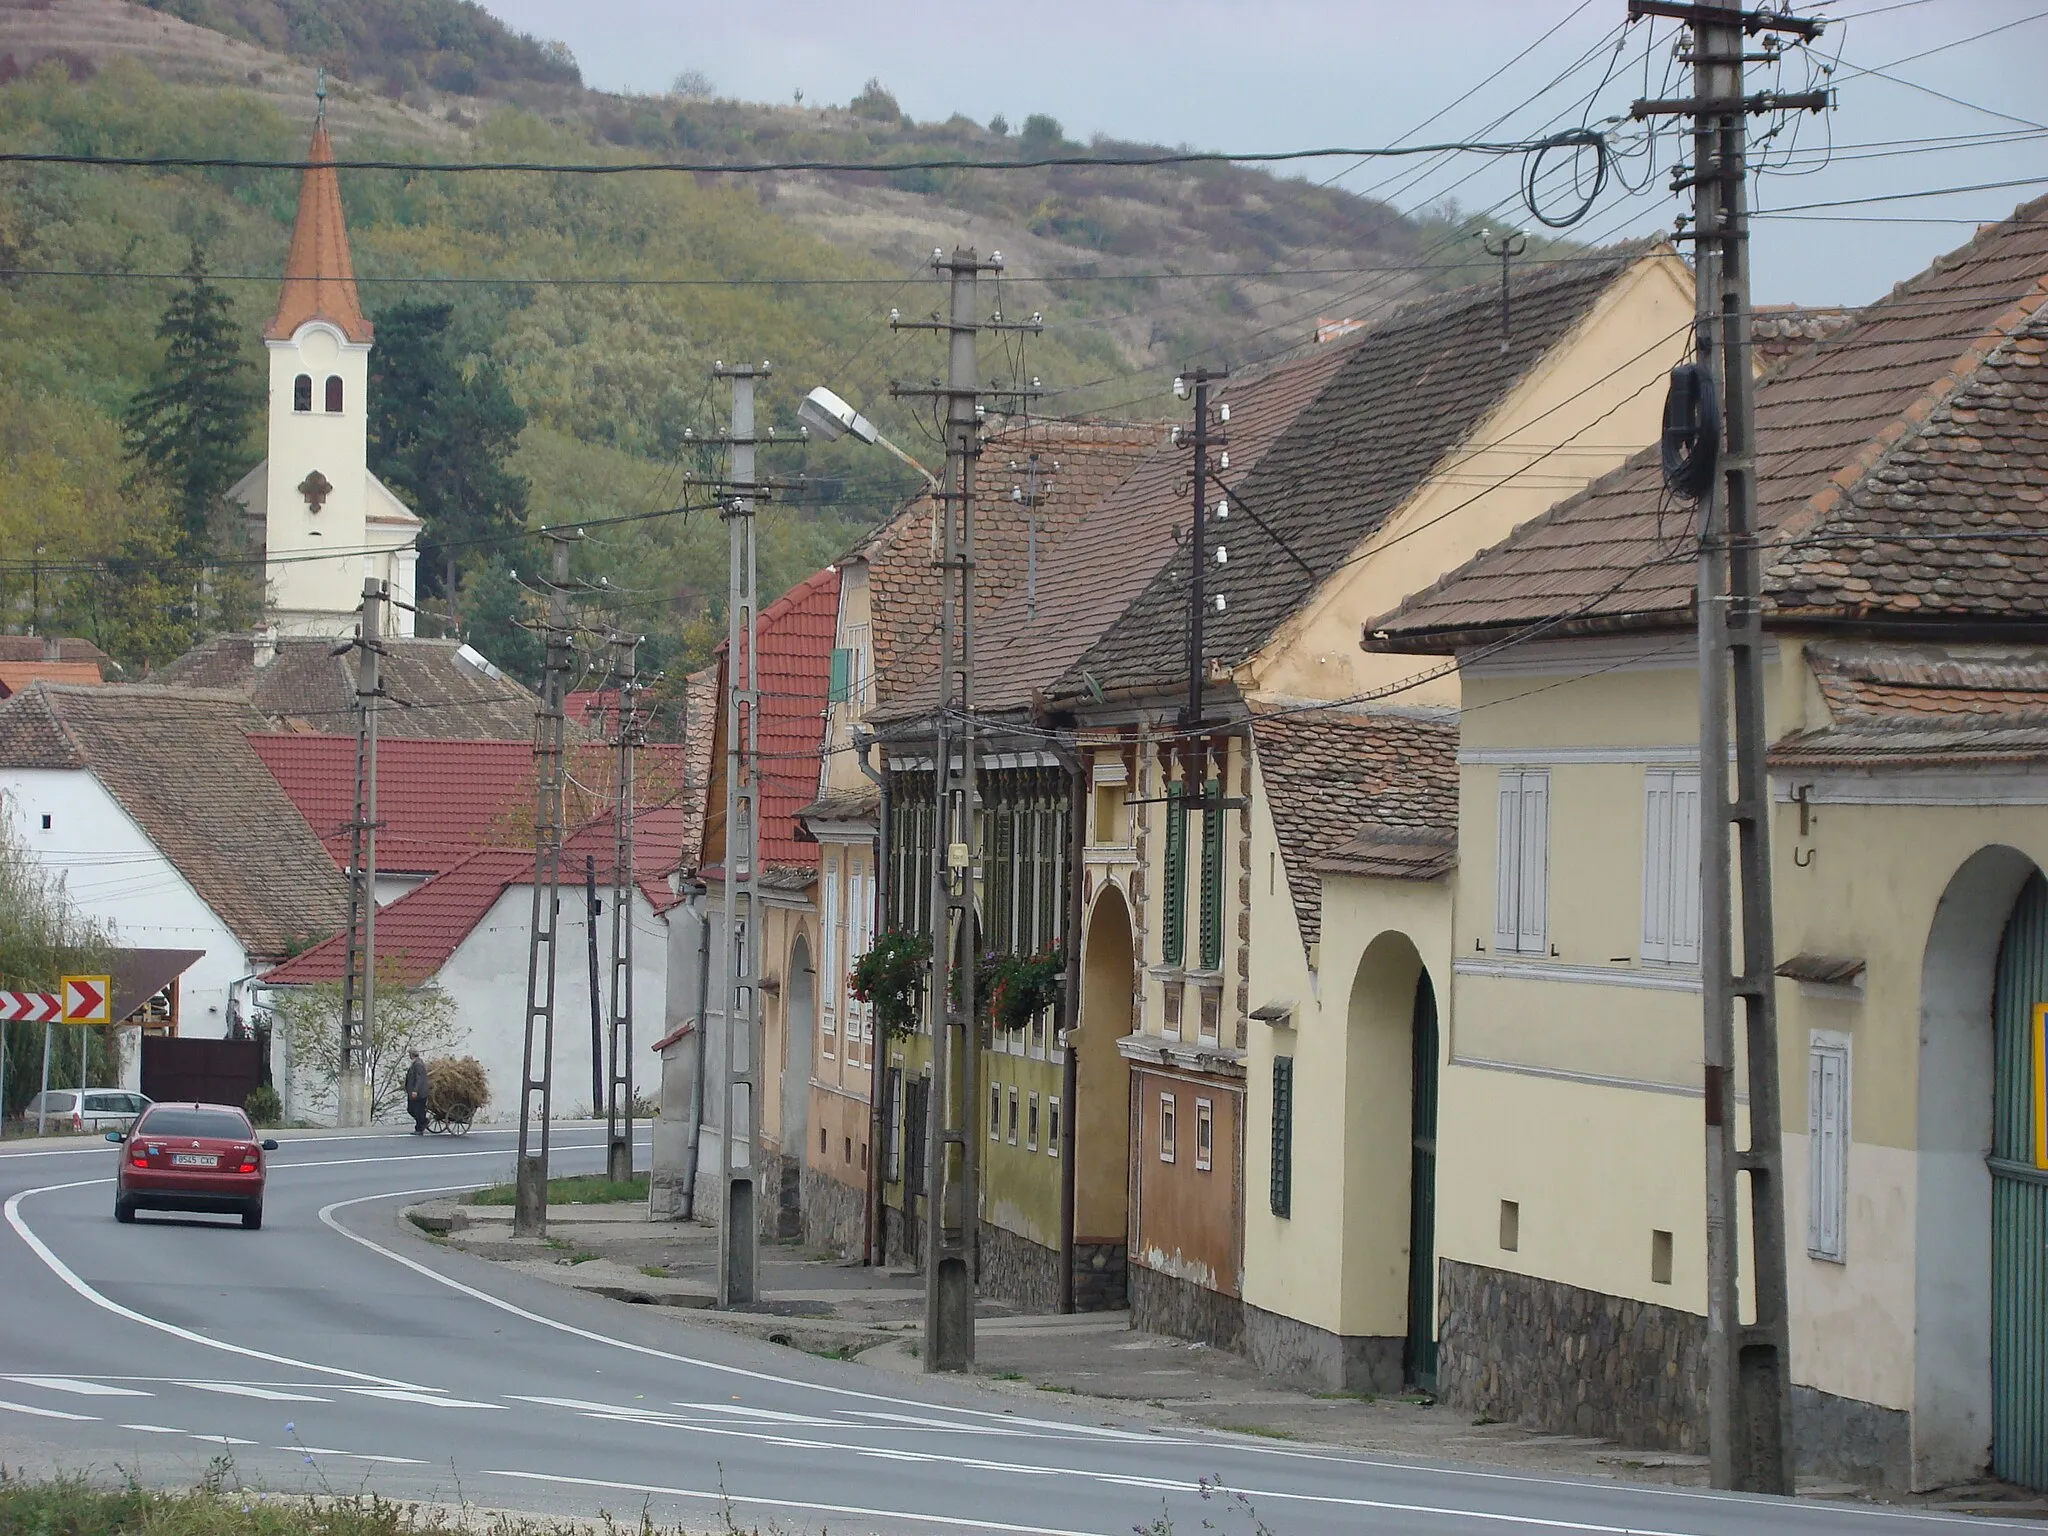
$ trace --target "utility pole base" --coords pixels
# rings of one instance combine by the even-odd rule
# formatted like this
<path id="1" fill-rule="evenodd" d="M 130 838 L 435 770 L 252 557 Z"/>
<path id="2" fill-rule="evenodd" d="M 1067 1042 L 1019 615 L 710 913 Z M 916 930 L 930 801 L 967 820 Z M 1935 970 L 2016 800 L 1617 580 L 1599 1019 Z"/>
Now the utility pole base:
<path id="1" fill-rule="evenodd" d="M 518 1236 L 541 1236 L 545 1234 L 547 1205 L 546 1194 L 547 1161 L 545 1157 L 529 1155 L 518 1160 L 516 1174 L 513 1231 Z"/>
<path id="2" fill-rule="evenodd" d="M 725 1309 L 754 1305 L 759 1299 L 758 1280 L 757 1206 L 752 1179 L 732 1177 L 726 1181 L 727 1194 L 721 1238 L 721 1257 L 719 1307 Z"/>
<path id="3" fill-rule="evenodd" d="M 614 1182 L 627 1182 L 633 1178 L 633 1162 L 631 1142 L 621 1137 L 615 1137 L 608 1143 L 607 1166 L 607 1178 Z"/>
<path id="4" fill-rule="evenodd" d="M 946 1257 L 934 1265 L 927 1302 L 926 1348 L 923 1353 L 923 1366 L 926 1373 L 967 1371 L 973 1367 L 975 1355 L 974 1306 L 975 1290 L 971 1272 L 964 1258 Z"/>
<path id="5" fill-rule="evenodd" d="M 361 1073 L 352 1071 L 341 1078 L 337 1084 L 336 1123 L 338 1128 L 363 1128 L 371 1124 L 371 1108 L 369 1084 Z"/>

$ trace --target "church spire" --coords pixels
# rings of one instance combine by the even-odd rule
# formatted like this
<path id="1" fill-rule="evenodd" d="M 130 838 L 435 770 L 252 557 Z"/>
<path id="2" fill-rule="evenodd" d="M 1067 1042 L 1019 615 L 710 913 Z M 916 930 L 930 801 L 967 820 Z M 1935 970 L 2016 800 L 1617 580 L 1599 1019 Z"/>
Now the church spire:
<path id="1" fill-rule="evenodd" d="M 363 313 L 358 300 L 333 152 L 324 118 L 324 91 L 307 155 L 308 167 L 302 171 L 297 208 L 278 307 L 264 334 L 270 340 L 287 340 L 307 321 L 324 320 L 336 326 L 350 342 L 369 344 L 374 329 Z"/>

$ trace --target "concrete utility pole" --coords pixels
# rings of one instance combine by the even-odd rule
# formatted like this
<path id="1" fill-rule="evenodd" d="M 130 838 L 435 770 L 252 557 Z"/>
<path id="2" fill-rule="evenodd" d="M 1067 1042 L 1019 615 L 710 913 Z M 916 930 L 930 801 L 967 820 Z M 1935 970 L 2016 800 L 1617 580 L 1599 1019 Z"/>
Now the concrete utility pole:
<path id="1" fill-rule="evenodd" d="M 1205 672 L 1205 628 L 1206 614 L 1208 449 L 1219 441 L 1210 434 L 1209 384 L 1227 376 L 1223 370 L 1196 369 L 1177 379 L 1177 393 L 1192 392 L 1194 403 L 1194 422 L 1191 440 L 1194 456 L 1192 517 L 1190 535 L 1191 568 L 1189 592 L 1188 694 L 1181 724 L 1191 731 L 1201 726 Z"/>
<path id="2" fill-rule="evenodd" d="M 638 637 L 613 634 L 613 679 L 617 692 L 617 758 L 613 808 L 614 842 L 610 968 L 610 1065 L 606 1103 L 608 1177 L 618 1182 L 633 1178 L 633 968 L 632 901 L 634 886 L 635 752 L 638 742 L 636 661 Z"/>
<path id="3" fill-rule="evenodd" d="M 756 639 L 757 574 L 755 522 L 755 383 L 770 367 L 718 363 L 713 372 L 731 383 L 730 490 L 724 513 L 729 535 L 723 911 L 727 952 L 724 1071 L 721 1125 L 721 1177 L 724 1193 L 720 1237 L 719 1306 L 745 1306 L 758 1301 L 758 1129 L 760 1034 L 758 1011 L 758 890 L 756 885 L 758 668 Z"/>
<path id="4" fill-rule="evenodd" d="M 341 1015 L 341 1056 L 337 1087 L 337 1124 L 348 1128 L 368 1125 L 371 1118 L 371 1086 L 368 1073 L 375 1007 L 375 955 L 378 702 L 382 695 L 380 671 L 383 607 L 388 593 L 384 583 L 374 578 L 364 579 L 359 635 L 350 647 L 357 651 L 356 725 L 357 741 L 354 814 L 352 819 L 348 935 Z"/>
<path id="5" fill-rule="evenodd" d="M 570 550 L 577 535 L 545 530 L 552 546 L 542 701 L 536 724 L 535 756 L 537 773 L 534 872 L 513 1224 L 516 1235 L 543 1235 L 546 1224 L 550 1137 L 561 844 L 563 835 L 564 755 L 564 702 L 571 657 L 568 597 Z"/>
<path id="6" fill-rule="evenodd" d="M 1826 109 L 1828 93 L 1743 98 L 1744 43 L 1758 33 L 1817 36 L 1820 24 L 1780 14 L 1656 0 L 1629 0 L 1630 20 L 1655 15 L 1684 21 L 1691 29 L 1692 99 L 1636 102 L 1634 117 L 1693 116 L 1693 163 L 1677 183 L 1694 187 L 1697 369 L 1719 394 L 1725 427 L 1718 466 L 1699 496 L 1698 642 L 1700 669 L 1701 859 L 1710 1457 L 1716 1487 L 1782 1495 L 1793 1494 L 1781 1093 L 1769 852 L 1760 549 L 1757 525 L 1746 196 L 1746 116 L 1754 112 Z M 1747 1175 L 1750 1202 L 1754 1322 L 1740 1320 L 1738 1175 Z M 1739 998 L 1744 1009 L 1749 1137 L 1746 1149 L 1737 1138 L 1733 1008 Z M 1729 889 L 1730 835 L 1740 889 L 1741 938 L 1738 956 Z M 1730 781 L 1730 702 L 1735 769 Z"/>
<path id="7" fill-rule="evenodd" d="M 600 905 L 596 892 L 596 876 L 594 855 L 586 853 L 585 884 L 586 910 L 586 944 L 591 1052 L 592 1114 L 596 1113 L 599 1105 L 606 1104 L 605 1038 L 602 1017 L 602 996 L 600 984 L 597 927 Z"/>

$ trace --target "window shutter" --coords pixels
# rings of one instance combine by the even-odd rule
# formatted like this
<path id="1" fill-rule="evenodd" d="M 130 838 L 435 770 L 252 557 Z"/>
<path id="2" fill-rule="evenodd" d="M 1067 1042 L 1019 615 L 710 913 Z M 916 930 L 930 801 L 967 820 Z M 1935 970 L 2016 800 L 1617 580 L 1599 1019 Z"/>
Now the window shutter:
<path id="1" fill-rule="evenodd" d="M 1520 838 L 1516 924 L 1519 951 L 1540 954 L 1546 950 L 1547 916 L 1547 773 L 1525 772 L 1521 775 Z"/>
<path id="2" fill-rule="evenodd" d="M 1815 1037 L 1809 1051 L 1809 1192 L 1808 1249 L 1810 1256 L 1835 1262 L 1846 1260 L 1845 1221 L 1849 1119 L 1849 1052 L 1846 1042 Z"/>
<path id="3" fill-rule="evenodd" d="M 1275 1056 L 1273 1063 L 1272 1147 L 1269 1186 L 1269 1203 L 1272 1214 L 1285 1218 L 1291 1216 L 1291 1148 L 1293 1077 L 1293 1058 L 1285 1056 Z"/>
<path id="4" fill-rule="evenodd" d="M 1184 956 L 1184 928 L 1186 901 L 1186 814 L 1181 783 L 1172 783 L 1167 789 L 1164 906 L 1161 921 L 1162 962 L 1169 966 L 1181 966 Z"/>
<path id="5" fill-rule="evenodd" d="M 1672 774 L 1664 770 L 1650 770 L 1645 774 L 1642 955 L 1645 960 L 1671 961 L 1674 880 L 1672 868 L 1673 833 Z"/>
<path id="6" fill-rule="evenodd" d="M 1671 914 L 1671 959 L 1674 963 L 1699 964 L 1701 957 L 1701 888 L 1702 806 L 1700 778 L 1696 772 L 1673 774 L 1672 803 L 1673 836 Z"/>
<path id="7" fill-rule="evenodd" d="M 835 648 L 830 652 L 829 703 L 844 703 L 850 698 L 855 653 L 850 648 Z"/>
<path id="8" fill-rule="evenodd" d="M 836 1017 L 841 981 L 838 953 L 839 935 L 838 931 L 839 911 L 838 867 L 836 862 L 827 862 L 822 883 L 822 901 L 820 929 L 820 977 L 823 986 L 822 1009 L 828 1021 Z"/>
<path id="9" fill-rule="evenodd" d="M 1519 947 L 1518 929 L 1521 803 L 1521 773 L 1505 770 L 1499 775 L 1497 806 L 1496 919 L 1495 931 L 1497 950 L 1513 951 Z"/>
<path id="10" fill-rule="evenodd" d="M 1221 968 L 1222 936 L 1222 902 L 1224 875 L 1224 818 L 1220 805 L 1221 785 L 1212 779 L 1205 787 L 1205 808 L 1202 814 L 1203 834 L 1199 925 L 1199 964 L 1201 969 L 1213 971 Z"/>

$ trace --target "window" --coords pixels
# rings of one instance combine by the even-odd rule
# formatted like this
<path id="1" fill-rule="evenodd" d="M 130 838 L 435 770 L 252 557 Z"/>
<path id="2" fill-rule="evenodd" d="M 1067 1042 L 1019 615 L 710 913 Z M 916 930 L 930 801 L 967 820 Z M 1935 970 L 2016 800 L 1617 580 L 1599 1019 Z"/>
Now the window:
<path id="1" fill-rule="evenodd" d="M 1547 770 L 1502 770 L 1499 781 L 1498 800 L 1495 937 L 1497 950 L 1513 953 L 1541 954 L 1546 952 L 1547 856 Z"/>
<path id="2" fill-rule="evenodd" d="M 885 1081 L 881 1151 L 885 1182 L 898 1182 L 901 1177 L 901 1159 L 898 1139 L 902 1116 L 902 1097 L 903 1093 L 902 1070 L 899 1066 L 887 1069 Z"/>
<path id="3" fill-rule="evenodd" d="M 823 1055 L 829 1058 L 835 1054 L 830 1040 L 838 1031 L 838 1011 L 844 967 L 840 962 L 841 914 L 839 863 L 837 857 L 827 857 L 824 862 L 823 877 L 820 883 L 821 904 L 820 923 L 820 963 L 818 971 L 822 992 L 821 1002 Z"/>
<path id="4" fill-rule="evenodd" d="M 847 944 L 845 970 L 850 971 L 854 963 L 872 944 L 872 920 L 869 878 L 865 869 L 850 866 L 848 878 Z M 869 1007 L 852 996 L 849 988 L 845 1002 L 846 1038 L 849 1044 L 849 1056 L 855 1054 L 851 1049 L 852 1042 L 866 1038 L 870 1022 Z"/>
<path id="5" fill-rule="evenodd" d="M 1213 1148 L 1213 1104 L 1208 1098 L 1196 1098 L 1195 1167 L 1202 1172 L 1212 1168 Z"/>
<path id="6" fill-rule="evenodd" d="M 834 648 L 830 654 L 829 690 L 828 701 L 835 704 L 851 702 L 853 696 L 853 682 L 857 653 L 850 648 Z"/>
<path id="7" fill-rule="evenodd" d="M 1503 1251 L 1514 1252 L 1519 1250 L 1519 1202 L 1504 1199 L 1500 1203 L 1499 1228 L 1499 1246 Z"/>
<path id="8" fill-rule="evenodd" d="M 1161 1093 L 1160 1101 L 1159 1158 L 1162 1163 L 1174 1163 L 1176 1155 L 1176 1101 L 1173 1093 Z"/>
<path id="9" fill-rule="evenodd" d="M 330 413 L 341 413 L 344 408 L 344 384 L 340 376 L 329 375 L 325 382 L 324 391 L 324 400 L 325 410 Z"/>
<path id="10" fill-rule="evenodd" d="M 294 379 L 293 394 L 293 410 L 297 413 L 310 413 L 312 409 L 312 380 L 310 375 L 300 374 Z"/>
<path id="11" fill-rule="evenodd" d="M 989 1089 L 988 1135 L 991 1141 L 1000 1140 L 1002 1120 L 1002 1090 L 1000 1084 L 991 1081 Z"/>
<path id="12" fill-rule="evenodd" d="M 1817 1030 L 1811 1035 L 1809 1059 L 1809 1194 L 1807 1251 L 1811 1257 L 1837 1263 L 1846 1262 L 1845 1219 L 1850 1112 L 1850 1047 L 1847 1035 Z"/>
<path id="13" fill-rule="evenodd" d="M 1284 1218 L 1291 1216 L 1291 1145 L 1293 1094 L 1293 1059 L 1286 1056 L 1275 1056 L 1273 1067 L 1272 1140 L 1269 1186 L 1269 1206 L 1272 1214 Z"/>
<path id="14" fill-rule="evenodd" d="M 1220 970 L 1222 951 L 1222 904 L 1224 873 L 1224 814 L 1221 807 L 1222 787 L 1220 781 L 1212 780 L 1204 786 L 1205 808 L 1202 813 L 1202 840 L 1198 932 L 1199 968 L 1209 971 Z"/>
<path id="15" fill-rule="evenodd" d="M 1047 1102 L 1047 1151 L 1049 1156 L 1057 1158 L 1061 1155 L 1060 1147 L 1062 1130 L 1061 1101 L 1057 1096 L 1050 1096 Z"/>
<path id="16" fill-rule="evenodd" d="M 843 1162 L 851 1164 L 853 1160 L 853 1144 L 851 1138 L 848 1136 L 843 1138 L 844 1147 L 843 1154 Z"/>
<path id="17" fill-rule="evenodd" d="M 1645 779 L 1642 954 L 1645 961 L 1694 965 L 1700 962 L 1701 918 L 1700 886 L 1701 794 L 1698 772 L 1651 768 Z"/>
<path id="18" fill-rule="evenodd" d="M 1166 799 L 1164 902 L 1160 925 L 1163 965 L 1176 966 L 1183 964 L 1187 871 L 1186 847 L 1187 817 L 1182 785 L 1176 782 L 1168 785 Z"/>
<path id="19" fill-rule="evenodd" d="M 1664 1230 L 1653 1230 L 1651 1256 L 1651 1279 L 1653 1284 L 1668 1285 L 1673 1284 L 1673 1268 L 1674 1238 L 1672 1232 Z"/>
<path id="20" fill-rule="evenodd" d="M 1027 1150 L 1037 1151 L 1039 1143 L 1040 1111 L 1039 1095 L 1035 1091 L 1029 1094 L 1027 1109 L 1026 1132 L 1025 1146 Z"/>
<path id="21" fill-rule="evenodd" d="M 1007 1140 L 1010 1145 L 1016 1145 L 1018 1141 L 1019 1121 L 1019 1091 L 1015 1086 L 1007 1089 Z"/>

